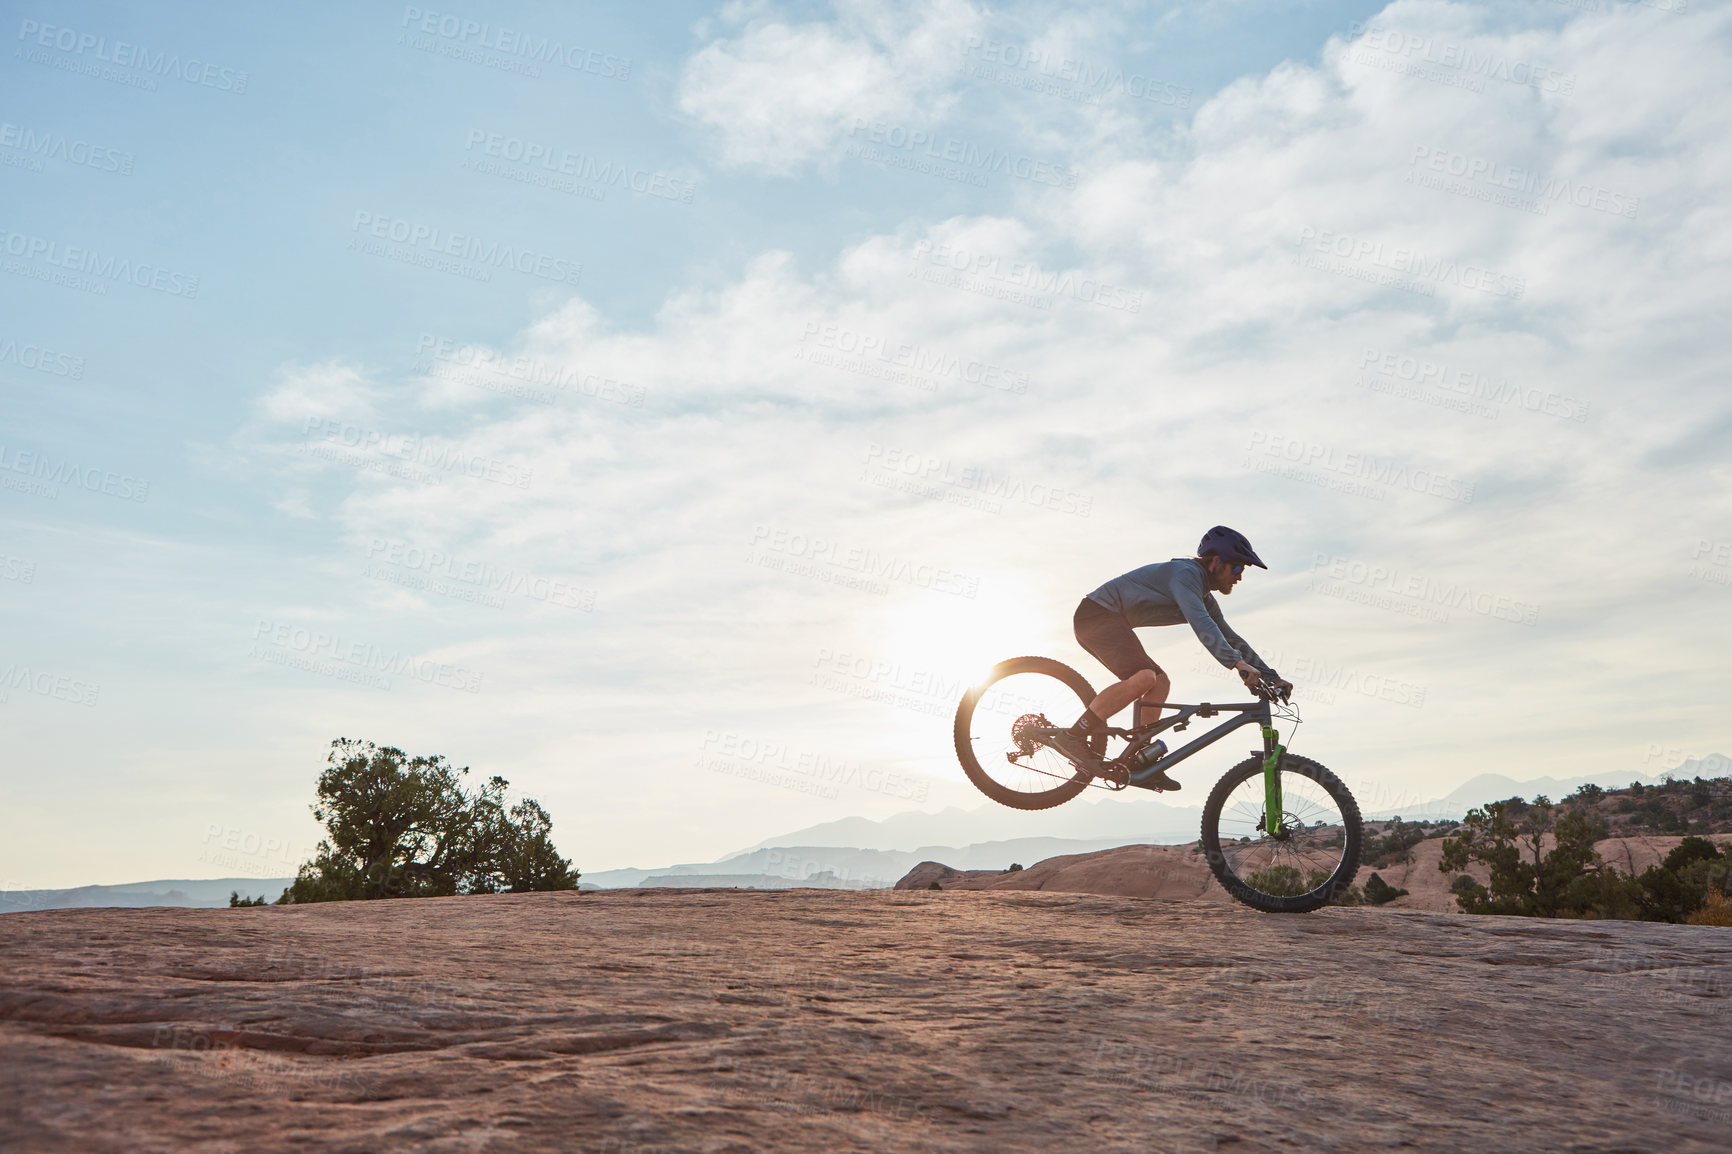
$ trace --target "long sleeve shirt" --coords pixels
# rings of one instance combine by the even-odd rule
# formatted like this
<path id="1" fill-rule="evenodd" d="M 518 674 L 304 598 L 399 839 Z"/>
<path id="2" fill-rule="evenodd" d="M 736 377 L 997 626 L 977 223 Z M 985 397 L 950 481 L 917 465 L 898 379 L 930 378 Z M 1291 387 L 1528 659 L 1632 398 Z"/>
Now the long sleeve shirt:
<path id="1" fill-rule="evenodd" d="M 1132 627 L 1161 626 L 1188 622 L 1201 643 L 1224 667 L 1232 668 L 1241 658 L 1265 674 L 1275 673 L 1226 622 L 1214 593 L 1209 589 L 1207 572 L 1201 563 L 1191 558 L 1175 558 L 1170 561 L 1148 565 L 1129 572 L 1106 583 L 1088 595 L 1091 600 L 1123 616 Z"/>

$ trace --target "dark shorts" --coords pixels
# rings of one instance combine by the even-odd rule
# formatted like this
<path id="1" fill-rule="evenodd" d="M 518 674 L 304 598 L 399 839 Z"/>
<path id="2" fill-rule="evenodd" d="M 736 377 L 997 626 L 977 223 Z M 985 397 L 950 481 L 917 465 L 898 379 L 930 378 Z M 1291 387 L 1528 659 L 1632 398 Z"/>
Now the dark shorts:
<path id="1" fill-rule="evenodd" d="M 1141 670 L 1152 670 L 1158 674 L 1163 671 L 1149 656 L 1124 616 L 1085 596 L 1074 614 L 1074 633 L 1082 647 L 1101 662 L 1121 681 Z"/>

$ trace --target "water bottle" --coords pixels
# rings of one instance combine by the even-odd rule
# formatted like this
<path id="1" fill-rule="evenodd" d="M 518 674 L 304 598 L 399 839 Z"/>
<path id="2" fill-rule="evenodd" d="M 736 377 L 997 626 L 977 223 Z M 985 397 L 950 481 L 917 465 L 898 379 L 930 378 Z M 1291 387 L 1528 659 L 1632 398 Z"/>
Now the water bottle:
<path id="1" fill-rule="evenodd" d="M 1168 748 L 1164 740 L 1158 740 L 1139 751 L 1135 756 L 1135 761 L 1130 772 L 1135 773 L 1146 769 L 1153 765 L 1167 754 Z"/>

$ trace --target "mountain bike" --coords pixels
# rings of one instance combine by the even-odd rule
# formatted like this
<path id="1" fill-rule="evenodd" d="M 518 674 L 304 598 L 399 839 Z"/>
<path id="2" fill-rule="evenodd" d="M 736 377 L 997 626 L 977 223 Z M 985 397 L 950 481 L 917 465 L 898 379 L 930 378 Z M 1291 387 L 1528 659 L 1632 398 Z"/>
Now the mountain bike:
<path id="1" fill-rule="evenodd" d="M 1076 762 L 1049 744 L 1096 696 L 1085 677 L 1060 662 L 1042 657 L 1019 657 L 999 664 L 961 700 L 955 719 L 955 747 L 966 775 L 988 798 L 1016 809 L 1037 810 L 1056 806 L 1093 787 L 1117 790 L 1134 787 L 1158 790 L 1153 777 L 1244 726 L 1258 725 L 1263 741 L 1251 757 L 1233 766 L 1215 785 L 1203 808 L 1200 849 L 1221 885 L 1237 900 L 1264 912 L 1307 912 L 1323 906 L 1352 883 L 1360 862 L 1363 832 L 1358 805 L 1345 785 L 1322 764 L 1287 752 L 1274 725 L 1277 720 L 1300 724 L 1299 712 L 1272 683 L 1253 686 L 1256 701 L 1230 704 L 1164 704 L 1156 720 L 1129 729 L 1106 727 L 1090 738 L 1088 764 Z M 1233 716 L 1153 761 L 1159 734 L 1187 730 L 1193 719 Z"/>

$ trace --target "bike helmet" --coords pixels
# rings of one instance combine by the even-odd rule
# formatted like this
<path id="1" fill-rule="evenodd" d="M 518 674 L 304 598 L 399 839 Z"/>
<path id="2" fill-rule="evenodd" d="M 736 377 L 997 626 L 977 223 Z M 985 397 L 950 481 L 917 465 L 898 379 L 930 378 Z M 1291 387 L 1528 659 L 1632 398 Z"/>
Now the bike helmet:
<path id="1" fill-rule="evenodd" d="M 1249 541 L 1242 533 L 1228 527 L 1219 525 L 1210 529 L 1200 541 L 1197 550 L 1199 556 L 1212 552 L 1229 563 L 1248 564 L 1267 569 L 1265 565 L 1253 550 Z"/>

